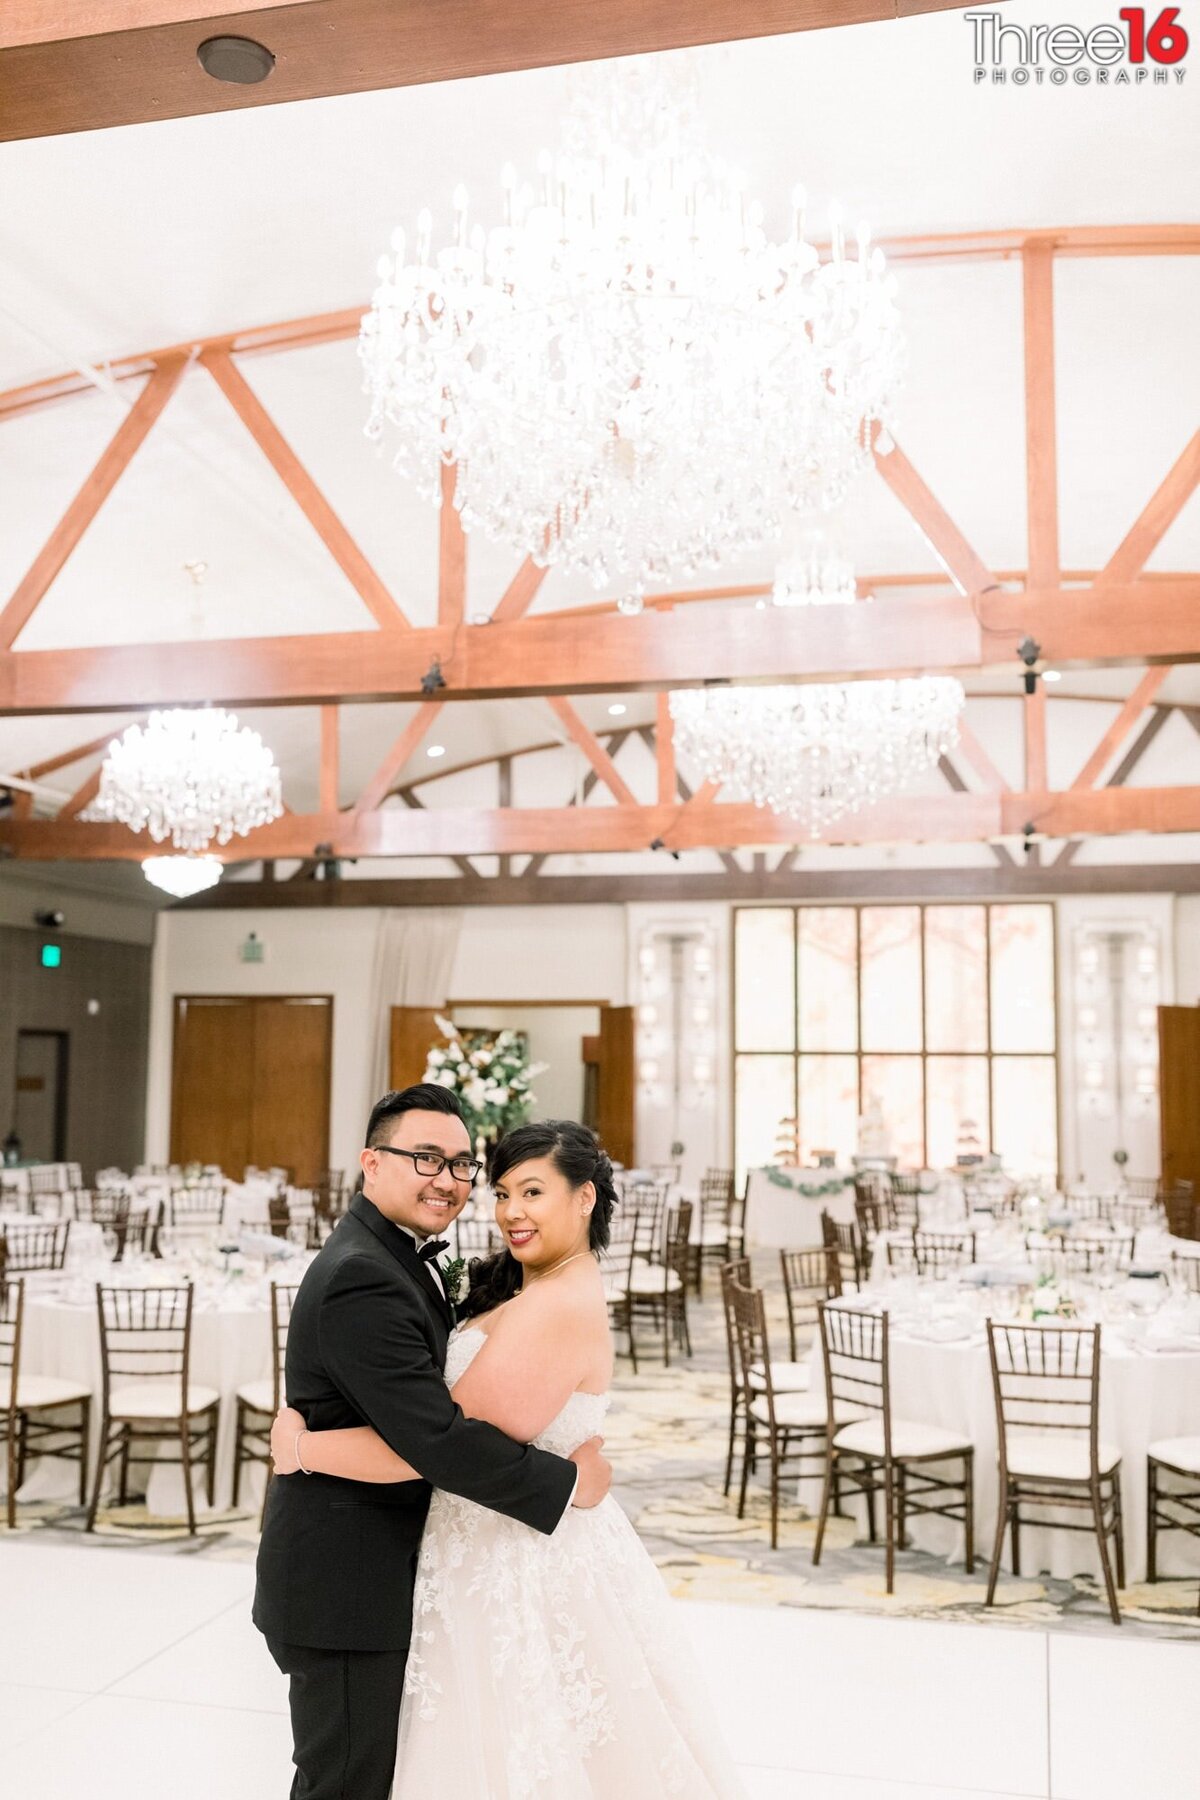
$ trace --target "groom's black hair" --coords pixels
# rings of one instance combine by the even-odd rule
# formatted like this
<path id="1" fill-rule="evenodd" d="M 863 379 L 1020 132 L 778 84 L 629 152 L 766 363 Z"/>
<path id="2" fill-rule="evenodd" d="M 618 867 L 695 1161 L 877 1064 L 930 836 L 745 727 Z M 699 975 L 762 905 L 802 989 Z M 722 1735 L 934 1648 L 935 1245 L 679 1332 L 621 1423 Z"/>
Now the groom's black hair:
<path id="1" fill-rule="evenodd" d="M 450 1090 L 434 1083 L 423 1082 L 398 1090 L 392 1090 L 382 1096 L 373 1106 L 368 1123 L 365 1142 L 368 1149 L 387 1141 L 392 1126 L 396 1120 L 409 1111 L 438 1112 L 464 1118 L 458 1097 Z"/>

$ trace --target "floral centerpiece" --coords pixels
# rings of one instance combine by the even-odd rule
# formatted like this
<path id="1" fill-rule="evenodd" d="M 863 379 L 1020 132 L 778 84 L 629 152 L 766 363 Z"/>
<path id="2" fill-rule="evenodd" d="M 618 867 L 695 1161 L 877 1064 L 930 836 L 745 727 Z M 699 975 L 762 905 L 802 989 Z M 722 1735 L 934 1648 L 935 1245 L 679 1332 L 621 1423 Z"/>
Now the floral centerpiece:
<path id="1" fill-rule="evenodd" d="M 458 1096 L 473 1142 L 495 1143 L 504 1132 L 526 1121 L 537 1099 L 530 1084 L 549 1065 L 530 1062 L 527 1043 L 521 1034 L 505 1029 L 494 1036 L 480 1033 L 479 1041 L 464 1040 L 454 1023 L 439 1016 L 437 1022 L 447 1042 L 430 1048 L 424 1079 L 453 1091 Z"/>

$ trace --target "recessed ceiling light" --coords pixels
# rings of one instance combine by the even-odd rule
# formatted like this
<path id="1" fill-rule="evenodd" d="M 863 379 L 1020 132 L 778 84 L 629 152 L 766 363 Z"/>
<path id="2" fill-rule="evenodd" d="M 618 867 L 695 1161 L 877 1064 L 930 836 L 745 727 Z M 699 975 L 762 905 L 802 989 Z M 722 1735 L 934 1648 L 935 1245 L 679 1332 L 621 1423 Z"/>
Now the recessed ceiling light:
<path id="1" fill-rule="evenodd" d="M 626 706 L 621 703 L 613 703 L 608 708 L 608 712 L 610 716 L 621 716 L 625 714 L 627 710 Z"/>
<path id="2" fill-rule="evenodd" d="M 428 746 L 426 754 L 430 759 L 436 759 L 445 755 L 445 746 L 438 744 Z"/>
<path id="3" fill-rule="evenodd" d="M 207 74 L 220 81 L 239 84 L 253 84 L 266 80 L 275 65 L 275 56 L 264 46 L 251 39 L 234 36 L 215 36 L 201 43 L 197 51 L 198 60 Z"/>
<path id="4" fill-rule="evenodd" d="M 1043 671 L 1043 680 L 1049 682 L 1057 682 L 1061 680 L 1061 674 L 1058 670 L 1048 669 Z"/>

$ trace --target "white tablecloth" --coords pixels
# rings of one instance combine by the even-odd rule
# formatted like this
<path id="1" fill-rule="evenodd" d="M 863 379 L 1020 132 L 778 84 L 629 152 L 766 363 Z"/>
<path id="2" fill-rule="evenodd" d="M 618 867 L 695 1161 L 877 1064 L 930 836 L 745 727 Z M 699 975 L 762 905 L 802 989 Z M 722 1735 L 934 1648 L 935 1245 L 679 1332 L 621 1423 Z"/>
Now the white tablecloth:
<path id="1" fill-rule="evenodd" d="M 801 1249 L 821 1246 L 822 1241 L 820 1214 L 825 1209 L 839 1223 L 852 1223 L 855 1219 L 853 1174 L 847 1171 L 811 1169 L 754 1169 L 748 1175 L 746 1218 L 747 1248 L 770 1249 Z"/>
<path id="2" fill-rule="evenodd" d="M 1144 1580 L 1146 1567 L 1146 1450 L 1154 1439 L 1200 1434 L 1200 1352 L 1135 1353 L 1124 1345 L 1113 1328 L 1103 1327 L 1102 1334 L 1100 1435 L 1120 1447 L 1127 1583 Z M 987 1342 L 924 1342 L 896 1328 L 889 1334 L 893 1416 L 946 1428 L 966 1436 L 975 1446 L 975 1504 L 976 1552 L 986 1564 L 992 1550 L 998 1498 L 998 1440 Z M 1044 1571 L 1063 1579 L 1082 1572 L 1101 1578 L 1095 1538 L 1082 1533 L 1048 1530 L 1021 1523 L 1022 1574 L 1032 1576 Z M 959 1562 L 963 1554 L 962 1527 L 950 1521 L 918 1517 L 911 1521 L 911 1539 L 916 1546 Z M 1200 1573 L 1200 1542 L 1178 1532 L 1159 1538 L 1159 1572 L 1163 1575 Z M 812 1391 L 824 1391 L 819 1339 L 813 1350 Z M 820 1500 L 809 1480 L 802 1487 L 804 1504 L 813 1510 Z M 1006 1536 L 1002 1572 L 1011 1569 L 1011 1547 Z"/>
<path id="3" fill-rule="evenodd" d="M 269 1295 L 263 1278 L 248 1274 L 197 1292 L 193 1315 L 190 1375 L 191 1381 L 217 1389 L 220 1396 L 216 1497 L 217 1509 L 228 1505 L 231 1487 L 237 1387 L 247 1382 L 271 1377 L 272 1361 Z M 22 1366 L 26 1373 L 68 1377 L 88 1383 L 93 1391 L 93 1467 L 97 1453 L 102 1377 L 94 1269 L 61 1284 L 58 1294 L 27 1288 Z M 70 1497 L 76 1488 L 71 1465 L 54 1458 L 32 1466 L 20 1500 Z M 146 1498 L 150 1513 L 178 1517 L 184 1510 L 182 1475 L 178 1466 L 158 1462 L 152 1471 Z M 261 1494 L 264 1470 L 252 1467 L 243 1471 L 240 1504 L 251 1506 Z M 310 1258 L 299 1256 L 280 1264 L 277 1278 L 287 1283 L 298 1282 Z M 119 1286 L 126 1278 L 109 1264 L 98 1278 Z M 197 1508 L 206 1508 L 202 1478 L 193 1475 Z"/>

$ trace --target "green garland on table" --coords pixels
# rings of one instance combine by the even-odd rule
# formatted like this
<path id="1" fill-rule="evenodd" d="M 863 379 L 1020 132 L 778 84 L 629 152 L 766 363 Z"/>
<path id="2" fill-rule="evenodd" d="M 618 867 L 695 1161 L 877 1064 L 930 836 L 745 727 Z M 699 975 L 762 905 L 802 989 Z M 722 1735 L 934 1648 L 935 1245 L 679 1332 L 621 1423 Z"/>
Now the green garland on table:
<path id="1" fill-rule="evenodd" d="M 840 1176 L 818 1182 L 806 1182 L 800 1179 L 793 1179 L 780 1168 L 768 1165 L 763 1171 L 772 1185 L 780 1187 L 810 1199 L 828 1197 L 841 1194 L 850 1183 L 847 1178 Z"/>

